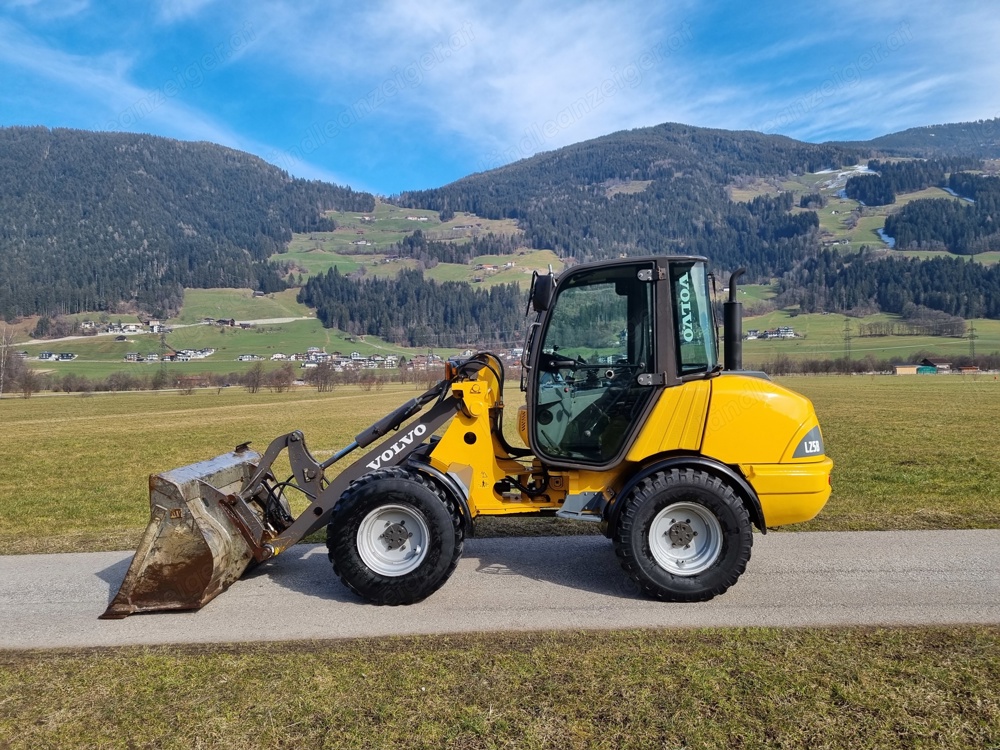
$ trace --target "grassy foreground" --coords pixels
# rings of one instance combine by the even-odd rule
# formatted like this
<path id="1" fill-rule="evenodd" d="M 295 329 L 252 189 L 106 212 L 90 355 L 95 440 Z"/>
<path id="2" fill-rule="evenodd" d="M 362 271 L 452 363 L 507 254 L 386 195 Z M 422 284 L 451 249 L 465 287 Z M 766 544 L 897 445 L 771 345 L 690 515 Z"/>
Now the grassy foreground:
<path id="1" fill-rule="evenodd" d="M 133 548 L 148 520 L 147 475 L 219 455 L 248 439 L 261 452 L 273 437 L 297 428 L 303 430 L 313 452 L 322 459 L 351 441 L 364 427 L 415 394 L 414 385 L 396 385 L 368 393 L 353 385 L 322 395 L 309 388 L 282 394 L 261 392 L 252 396 L 239 388 L 201 390 L 187 396 L 176 392 L 131 393 L 4 399 L 0 404 L 0 456 L 4 456 L 0 480 L 0 496 L 17 503 L 14 512 L 0 513 L 0 543 L 5 554 Z M 781 381 L 813 399 L 830 453 L 835 461 L 833 497 L 817 519 L 796 529 L 832 530 L 954 528 L 995 528 L 1000 526 L 1000 462 L 996 461 L 995 446 L 1000 444 L 1000 383 L 992 375 L 976 378 L 960 376 L 796 377 Z M 570 522 L 494 519 L 481 525 L 486 533 L 535 533 L 578 529 Z M 507 394 L 509 418 L 521 394 L 513 389 Z"/>
<path id="2" fill-rule="evenodd" d="M 1000 628 L 961 628 L 793 630 L 755 629 L 498 634 L 279 644 L 139 648 L 66 652 L 0 652 L 0 739 L 4 748 L 68 747 L 191 748 L 205 747 L 444 748 L 753 748 L 761 747 L 860 748 L 1000 748 Z"/>

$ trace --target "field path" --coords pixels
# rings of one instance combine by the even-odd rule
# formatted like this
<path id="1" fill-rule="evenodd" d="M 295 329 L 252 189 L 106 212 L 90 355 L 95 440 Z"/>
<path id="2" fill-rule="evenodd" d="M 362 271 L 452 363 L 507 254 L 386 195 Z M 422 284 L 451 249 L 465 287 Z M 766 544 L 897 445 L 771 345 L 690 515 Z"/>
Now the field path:
<path id="1" fill-rule="evenodd" d="M 472 538 L 453 578 L 431 598 L 410 607 L 377 607 L 360 602 L 334 579 L 322 545 L 299 545 L 247 576 L 199 612 L 140 615 L 117 621 L 97 620 L 124 577 L 132 553 L 112 552 L 0 557 L 0 648 L 36 648 L 340 638 L 477 631 L 722 626 L 820 626 L 841 625 L 1000 624 L 1000 530 L 773 533 L 755 537 L 753 558 L 741 581 L 726 594 L 702 605 L 663 604 L 641 598 L 619 567 L 609 540 L 599 537 Z"/>

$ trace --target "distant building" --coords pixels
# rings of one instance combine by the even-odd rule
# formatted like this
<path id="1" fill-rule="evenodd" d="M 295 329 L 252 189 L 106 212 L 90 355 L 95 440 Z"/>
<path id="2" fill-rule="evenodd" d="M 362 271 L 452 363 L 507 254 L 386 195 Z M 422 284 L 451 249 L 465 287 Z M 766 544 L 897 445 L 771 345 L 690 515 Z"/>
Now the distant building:
<path id="1" fill-rule="evenodd" d="M 925 358 L 920 363 L 921 366 L 928 367 L 933 367 L 938 372 L 951 372 L 952 368 L 952 364 L 949 360 L 938 358 Z"/>
<path id="2" fill-rule="evenodd" d="M 918 365 L 914 364 L 893 364 L 893 373 L 896 375 L 916 375 L 918 370 Z"/>

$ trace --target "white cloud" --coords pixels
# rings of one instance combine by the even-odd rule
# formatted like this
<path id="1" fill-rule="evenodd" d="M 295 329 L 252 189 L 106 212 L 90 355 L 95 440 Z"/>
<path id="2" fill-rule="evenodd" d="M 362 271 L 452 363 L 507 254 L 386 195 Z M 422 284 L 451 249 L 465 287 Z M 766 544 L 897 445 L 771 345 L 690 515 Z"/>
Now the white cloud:
<path id="1" fill-rule="evenodd" d="M 325 4 L 267 5 L 254 9 L 263 15 L 261 42 L 252 52 L 288 70 L 287 74 L 315 82 L 318 96 L 329 109 L 328 117 L 336 118 L 344 108 L 369 110 L 364 100 L 377 101 L 379 91 L 388 85 L 393 102 L 378 110 L 378 118 L 416 119 L 433 132 L 455 136 L 484 154 L 515 151 L 519 157 L 628 127 L 652 124 L 650 115 L 671 109 L 680 49 L 691 42 L 691 31 L 680 12 L 686 7 L 677 4 L 674 17 L 656 17 L 645 5 L 590 3 L 542 4 L 520 2 L 494 6 L 458 2 L 425 3 L 396 2 L 356 8 L 349 13 L 333 12 Z"/>
<path id="2" fill-rule="evenodd" d="M 44 21 L 64 18 L 76 15 L 87 9 L 90 4 L 89 0 L 8 0 L 7 5 L 11 9 L 27 11 L 27 15 L 36 20 Z"/>
<path id="3" fill-rule="evenodd" d="M 161 0 L 158 4 L 158 16 L 160 20 L 168 23 L 172 23 L 190 18 L 197 15 L 207 6 L 216 0 Z"/>
<path id="4" fill-rule="evenodd" d="M 61 87 L 74 93 L 74 101 L 83 98 L 87 105 L 83 112 L 64 112 L 65 119 L 71 121 L 90 118 L 94 130 L 135 130 L 139 132 L 159 132 L 183 139 L 206 140 L 245 149 L 240 137 L 223 124 L 163 93 L 168 88 L 148 89 L 135 85 L 129 80 L 130 58 L 120 54 L 106 54 L 94 57 L 72 54 L 50 47 L 15 24 L 0 19 L 0 61 L 46 79 L 55 90 Z"/>

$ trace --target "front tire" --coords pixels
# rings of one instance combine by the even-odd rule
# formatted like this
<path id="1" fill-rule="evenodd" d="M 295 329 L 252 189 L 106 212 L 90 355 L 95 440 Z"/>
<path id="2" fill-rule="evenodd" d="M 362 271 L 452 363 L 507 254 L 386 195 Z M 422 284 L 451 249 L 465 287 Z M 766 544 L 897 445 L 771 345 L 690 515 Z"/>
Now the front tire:
<path id="1" fill-rule="evenodd" d="M 750 557 L 753 540 L 749 514 L 735 492 L 719 478 L 695 469 L 674 469 L 667 472 L 658 472 L 643 480 L 627 499 L 613 540 L 623 568 L 647 596 L 664 601 L 688 602 L 708 600 L 724 592 L 736 582 L 745 569 Z"/>
<path id="2" fill-rule="evenodd" d="M 370 473 L 353 482 L 345 492 L 327 530 L 328 554 L 336 575 L 355 594 L 378 605 L 403 605 L 421 601 L 444 584 L 453 572 L 462 553 L 464 535 L 456 504 L 431 480 L 418 473 L 395 467 Z"/>

